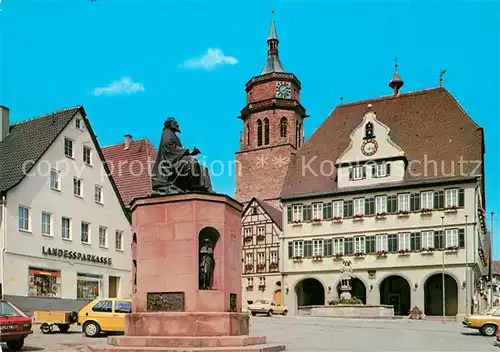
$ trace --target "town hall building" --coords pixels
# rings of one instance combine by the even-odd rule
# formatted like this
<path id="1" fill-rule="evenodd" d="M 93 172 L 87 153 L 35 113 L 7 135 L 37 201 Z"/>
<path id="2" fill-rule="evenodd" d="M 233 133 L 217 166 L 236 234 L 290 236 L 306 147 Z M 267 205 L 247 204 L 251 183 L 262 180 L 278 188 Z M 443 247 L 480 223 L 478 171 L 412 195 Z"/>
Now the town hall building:
<path id="1" fill-rule="evenodd" d="M 453 318 L 483 309 L 487 303 L 485 283 L 490 261 L 489 240 L 485 223 L 484 132 L 469 116 L 451 94 L 442 86 L 413 92 L 401 92 L 403 82 L 397 67 L 389 84 L 392 95 L 338 105 L 306 142 L 303 137 L 303 124 L 307 116 L 300 102 L 300 82 L 294 74 L 285 72 L 278 56 L 278 35 L 273 21 L 268 41 L 268 57 L 263 71 L 247 83 L 247 104 L 241 112 L 243 131 L 236 156 L 240 170 L 236 178 L 236 199 L 246 205 L 242 226 L 244 302 L 250 303 L 256 296 L 249 288 L 270 273 L 270 263 L 276 262 L 272 274 L 280 278 L 259 297 L 269 299 L 278 297 L 291 314 L 304 314 L 310 306 L 327 304 L 338 297 L 342 263 L 347 259 L 353 268 L 352 295 L 367 305 L 393 305 L 395 315 L 407 315 L 415 305 L 427 316 L 446 316 Z M 266 264 L 264 272 L 244 271 L 256 262 L 251 252 L 259 252 Z M 272 219 L 265 207 L 281 212 L 280 227 L 268 224 Z M 272 231 L 276 231 L 280 248 L 276 259 L 273 240 Z M 264 243 L 256 242 L 259 230 Z M 446 299 L 443 304 L 443 281 Z"/>

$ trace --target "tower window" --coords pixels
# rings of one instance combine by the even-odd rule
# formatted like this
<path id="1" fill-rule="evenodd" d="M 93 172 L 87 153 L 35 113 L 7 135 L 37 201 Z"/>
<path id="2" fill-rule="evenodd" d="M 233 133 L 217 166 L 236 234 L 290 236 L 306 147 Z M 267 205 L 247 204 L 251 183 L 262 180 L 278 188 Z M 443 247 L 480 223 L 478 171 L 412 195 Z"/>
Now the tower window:
<path id="1" fill-rule="evenodd" d="M 269 132 L 270 134 L 269 127 L 269 120 L 270 119 L 266 118 L 264 120 L 264 143 L 265 145 L 269 145 L 270 141 L 270 139 Z"/>
<path id="2" fill-rule="evenodd" d="M 373 124 L 370 122 L 368 122 L 365 127 L 365 139 L 375 138 L 374 137 L 373 128 Z"/>
<path id="3" fill-rule="evenodd" d="M 258 146 L 262 146 L 262 121 L 259 119 L 257 122 L 257 144 Z"/>
<path id="4" fill-rule="evenodd" d="M 250 127 L 248 123 L 247 123 L 246 127 L 247 139 L 247 145 L 250 145 Z"/>
<path id="5" fill-rule="evenodd" d="M 280 121 L 280 137 L 286 137 L 287 135 L 287 121 L 286 117 L 282 117 Z"/>

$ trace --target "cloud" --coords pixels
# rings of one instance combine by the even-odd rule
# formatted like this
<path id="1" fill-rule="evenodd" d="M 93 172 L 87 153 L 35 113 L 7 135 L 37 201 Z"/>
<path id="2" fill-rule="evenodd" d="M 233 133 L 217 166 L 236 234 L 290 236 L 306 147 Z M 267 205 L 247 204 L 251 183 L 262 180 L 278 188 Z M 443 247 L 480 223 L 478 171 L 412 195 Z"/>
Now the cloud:
<path id="1" fill-rule="evenodd" d="M 134 82 L 132 78 L 127 76 L 122 78 L 118 81 L 111 82 L 108 86 L 102 87 L 97 87 L 93 90 L 92 94 L 95 96 L 112 95 L 116 95 L 131 94 L 145 91 L 143 84 L 139 82 Z"/>
<path id="2" fill-rule="evenodd" d="M 191 58 L 184 62 L 183 66 L 187 68 L 211 70 L 218 66 L 229 65 L 235 65 L 238 61 L 236 58 L 229 56 L 224 55 L 220 49 L 209 48 L 206 53 L 206 54 L 201 57 L 197 58 Z"/>

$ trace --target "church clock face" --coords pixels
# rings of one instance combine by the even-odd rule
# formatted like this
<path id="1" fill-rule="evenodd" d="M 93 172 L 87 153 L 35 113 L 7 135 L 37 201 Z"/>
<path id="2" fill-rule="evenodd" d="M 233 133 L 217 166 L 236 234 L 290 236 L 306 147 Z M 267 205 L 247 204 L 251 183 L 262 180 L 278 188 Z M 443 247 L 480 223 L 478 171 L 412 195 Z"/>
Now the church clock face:
<path id="1" fill-rule="evenodd" d="M 364 140 L 361 146 L 361 150 L 364 155 L 366 156 L 370 156 L 375 154 L 378 148 L 378 145 L 375 139 L 371 139 L 369 140 Z"/>
<path id="2" fill-rule="evenodd" d="M 286 99 L 290 99 L 292 98 L 291 91 L 291 82 L 287 82 L 279 81 L 277 82 L 276 83 L 276 98 Z"/>

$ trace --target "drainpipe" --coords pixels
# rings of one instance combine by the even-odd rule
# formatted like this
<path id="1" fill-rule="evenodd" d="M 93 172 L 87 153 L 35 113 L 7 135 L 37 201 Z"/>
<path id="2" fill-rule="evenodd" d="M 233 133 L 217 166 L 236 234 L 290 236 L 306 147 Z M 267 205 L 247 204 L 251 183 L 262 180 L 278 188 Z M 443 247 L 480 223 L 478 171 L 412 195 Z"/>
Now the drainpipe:
<path id="1" fill-rule="evenodd" d="M 6 221 L 7 223 L 6 214 L 6 198 L 4 194 L 2 197 L 2 252 L 1 261 L 0 263 L 2 275 L 1 279 L 2 289 L 2 294 L 0 298 L 3 298 L 5 294 L 4 295 L 5 289 L 5 279 L 4 281 L 5 276 L 4 272 L 5 272 L 4 264 L 5 260 L 4 260 L 6 248 L 7 238 L 6 240 L 7 230 Z"/>

